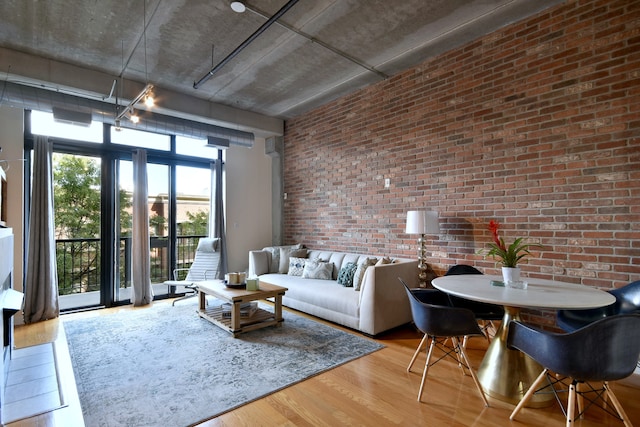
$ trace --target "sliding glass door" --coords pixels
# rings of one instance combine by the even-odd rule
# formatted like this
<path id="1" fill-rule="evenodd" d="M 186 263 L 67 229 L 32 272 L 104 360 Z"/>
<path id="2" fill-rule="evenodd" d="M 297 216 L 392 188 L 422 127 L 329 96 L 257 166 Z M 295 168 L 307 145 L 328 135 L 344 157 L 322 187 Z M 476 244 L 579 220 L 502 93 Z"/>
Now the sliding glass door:
<path id="1" fill-rule="evenodd" d="M 57 153 L 53 156 L 55 228 L 58 287 L 61 311 L 100 304 L 101 276 L 101 197 L 101 159 L 97 157 Z"/>
<path id="2" fill-rule="evenodd" d="M 56 251 L 61 311 L 77 310 L 92 307 L 130 303 L 132 266 L 136 261 L 131 251 L 133 183 L 132 151 L 139 149 L 147 150 L 147 164 L 151 278 L 155 298 L 168 297 L 168 288 L 162 283 L 171 277 L 175 268 L 187 268 L 191 265 L 199 239 L 208 235 L 211 206 L 211 164 L 221 153 L 207 145 L 205 140 L 157 134 L 133 130 L 116 131 L 112 126 L 94 123 L 90 128 L 54 123 L 51 113 L 36 113 L 24 120 L 27 125 L 26 135 L 36 133 L 48 136 L 54 147 L 54 222 L 56 229 Z"/>
<path id="3" fill-rule="evenodd" d="M 181 268 L 187 268 L 192 264 L 199 239 L 208 235 L 211 199 L 211 173 L 209 168 L 197 168 L 177 165 L 176 170 L 176 251 L 176 267 Z"/>

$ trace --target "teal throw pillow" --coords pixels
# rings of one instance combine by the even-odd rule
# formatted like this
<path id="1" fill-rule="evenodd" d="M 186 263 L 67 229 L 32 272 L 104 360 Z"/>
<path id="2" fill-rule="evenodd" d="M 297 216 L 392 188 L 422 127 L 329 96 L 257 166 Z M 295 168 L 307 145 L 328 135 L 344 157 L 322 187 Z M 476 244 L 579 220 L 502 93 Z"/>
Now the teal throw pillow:
<path id="1" fill-rule="evenodd" d="M 338 284 L 339 284 L 345 287 L 353 287 L 353 280 L 354 276 L 357 266 L 354 262 L 348 262 L 339 272 L 337 280 Z"/>

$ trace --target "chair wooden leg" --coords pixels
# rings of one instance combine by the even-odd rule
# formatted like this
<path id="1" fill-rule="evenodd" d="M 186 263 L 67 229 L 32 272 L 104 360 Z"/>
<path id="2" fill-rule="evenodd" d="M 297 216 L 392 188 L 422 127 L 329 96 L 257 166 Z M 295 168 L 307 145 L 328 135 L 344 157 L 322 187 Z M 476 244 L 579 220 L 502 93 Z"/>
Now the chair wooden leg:
<path id="1" fill-rule="evenodd" d="M 584 417 L 583 410 L 584 412 L 584 399 L 582 393 L 580 392 L 582 387 L 581 388 L 581 383 L 577 383 L 576 386 L 576 399 L 578 410 L 579 415 L 582 420 Z"/>
<path id="2" fill-rule="evenodd" d="M 515 417 L 528 401 L 535 392 L 540 384 L 546 377 L 547 371 L 549 370 L 545 368 L 533 383 L 510 415 L 509 419 L 513 421 Z"/>
<path id="3" fill-rule="evenodd" d="M 606 395 L 610 400 L 623 422 L 626 427 L 633 427 L 628 417 L 624 411 L 620 403 L 617 398 L 613 392 L 610 388 L 608 382 L 605 382 L 603 385 L 606 391 Z"/>
<path id="4" fill-rule="evenodd" d="M 432 336 L 430 345 L 428 351 L 424 369 L 422 377 L 417 400 L 420 402 L 421 401 L 421 397 L 423 393 L 424 386 L 426 379 L 429 366 L 430 359 L 436 342 L 434 336 L 433 338 Z"/>
<path id="5" fill-rule="evenodd" d="M 461 369 L 463 376 L 466 375 L 464 369 L 463 361 L 459 352 L 457 350 L 456 353 L 456 357 L 458 360 L 458 365 Z M 454 352 L 458 342 L 456 337 L 451 337 L 452 343 L 453 348 L 454 346 Z M 464 335 L 463 340 L 462 348 L 466 348 L 467 342 L 469 337 Z"/>
<path id="6" fill-rule="evenodd" d="M 575 418 L 576 396 L 576 382 L 573 380 L 569 387 L 569 393 L 568 397 L 567 410 L 566 427 L 571 427 Z"/>
<path id="7" fill-rule="evenodd" d="M 608 393 L 604 393 L 602 397 L 602 408 L 605 409 L 607 408 L 608 404 Z M 608 382 L 604 382 L 603 384 L 603 388 L 608 391 L 609 390 L 607 386 L 608 386 Z"/>
<path id="8" fill-rule="evenodd" d="M 480 328 L 484 336 L 487 340 L 487 342 L 490 342 L 490 337 L 488 327 L 492 324 L 491 321 L 480 320 L 479 323 Z"/>
<path id="9" fill-rule="evenodd" d="M 458 365 L 460 368 L 463 375 L 464 376 L 466 376 L 465 367 L 465 362 L 462 356 L 461 351 L 457 350 L 460 348 L 459 339 L 455 337 L 451 337 L 452 341 L 452 343 L 456 356 L 458 360 Z M 469 336 L 465 336 L 464 335 L 463 340 L 462 348 L 466 350 L 466 344 L 468 337 Z"/>
<path id="10" fill-rule="evenodd" d="M 407 368 L 407 372 L 410 372 L 413 365 L 417 357 L 425 343 L 428 337 L 425 333 L 422 339 L 414 353 L 412 358 Z"/>
<path id="11" fill-rule="evenodd" d="M 467 366 L 472 377 L 481 396 L 484 402 L 486 407 L 489 407 L 489 403 L 482 388 L 476 375 L 472 368 L 468 357 L 464 348 L 460 347 L 458 340 L 454 338 L 454 342 L 457 346 Z"/>

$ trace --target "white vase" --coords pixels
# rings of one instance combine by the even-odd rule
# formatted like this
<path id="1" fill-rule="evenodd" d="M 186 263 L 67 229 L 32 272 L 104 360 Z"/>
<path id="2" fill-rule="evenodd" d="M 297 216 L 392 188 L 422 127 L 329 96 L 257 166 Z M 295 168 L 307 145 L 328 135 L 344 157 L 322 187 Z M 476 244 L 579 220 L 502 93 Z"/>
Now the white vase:
<path id="1" fill-rule="evenodd" d="M 520 281 L 520 267 L 502 267 L 502 271 L 503 279 L 505 285 L 511 282 L 516 282 Z"/>

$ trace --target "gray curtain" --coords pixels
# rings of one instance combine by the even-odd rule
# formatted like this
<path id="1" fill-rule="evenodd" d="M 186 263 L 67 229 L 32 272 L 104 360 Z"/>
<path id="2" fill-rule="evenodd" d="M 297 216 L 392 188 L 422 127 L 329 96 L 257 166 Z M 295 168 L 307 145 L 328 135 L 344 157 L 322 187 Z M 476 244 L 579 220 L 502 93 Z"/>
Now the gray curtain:
<path id="1" fill-rule="evenodd" d="M 134 151 L 133 156 L 133 171 L 134 179 L 132 233 L 132 301 L 135 306 L 149 305 L 153 299 L 153 292 L 151 284 L 150 271 L 150 248 L 149 225 L 148 196 L 146 150 L 139 149 Z"/>
<path id="2" fill-rule="evenodd" d="M 223 167 L 222 156 L 219 155 L 218 160 L 211 163 L 212 188 L 212 192 L 209 227 L 209 237 L 220 238 L 219 253 L 220 251 L 220 266 L 217 275 L 217 279 L 222 279 L 228 271 L 228 257 L 226 241 L 223 195 L 224 186 L 223 179 Z"/>
<path id="3" fill-rule="evenodd" d="M 53 195 L 52 146 L 47 137 L 37 135 L 34 142 L 34 159 L 31 204 L 29 220 L 29 231 L 26 267 L 24 313 L 24 323 L 31 323 L 59 317 L 59 307 L 56 264 Z"/>

